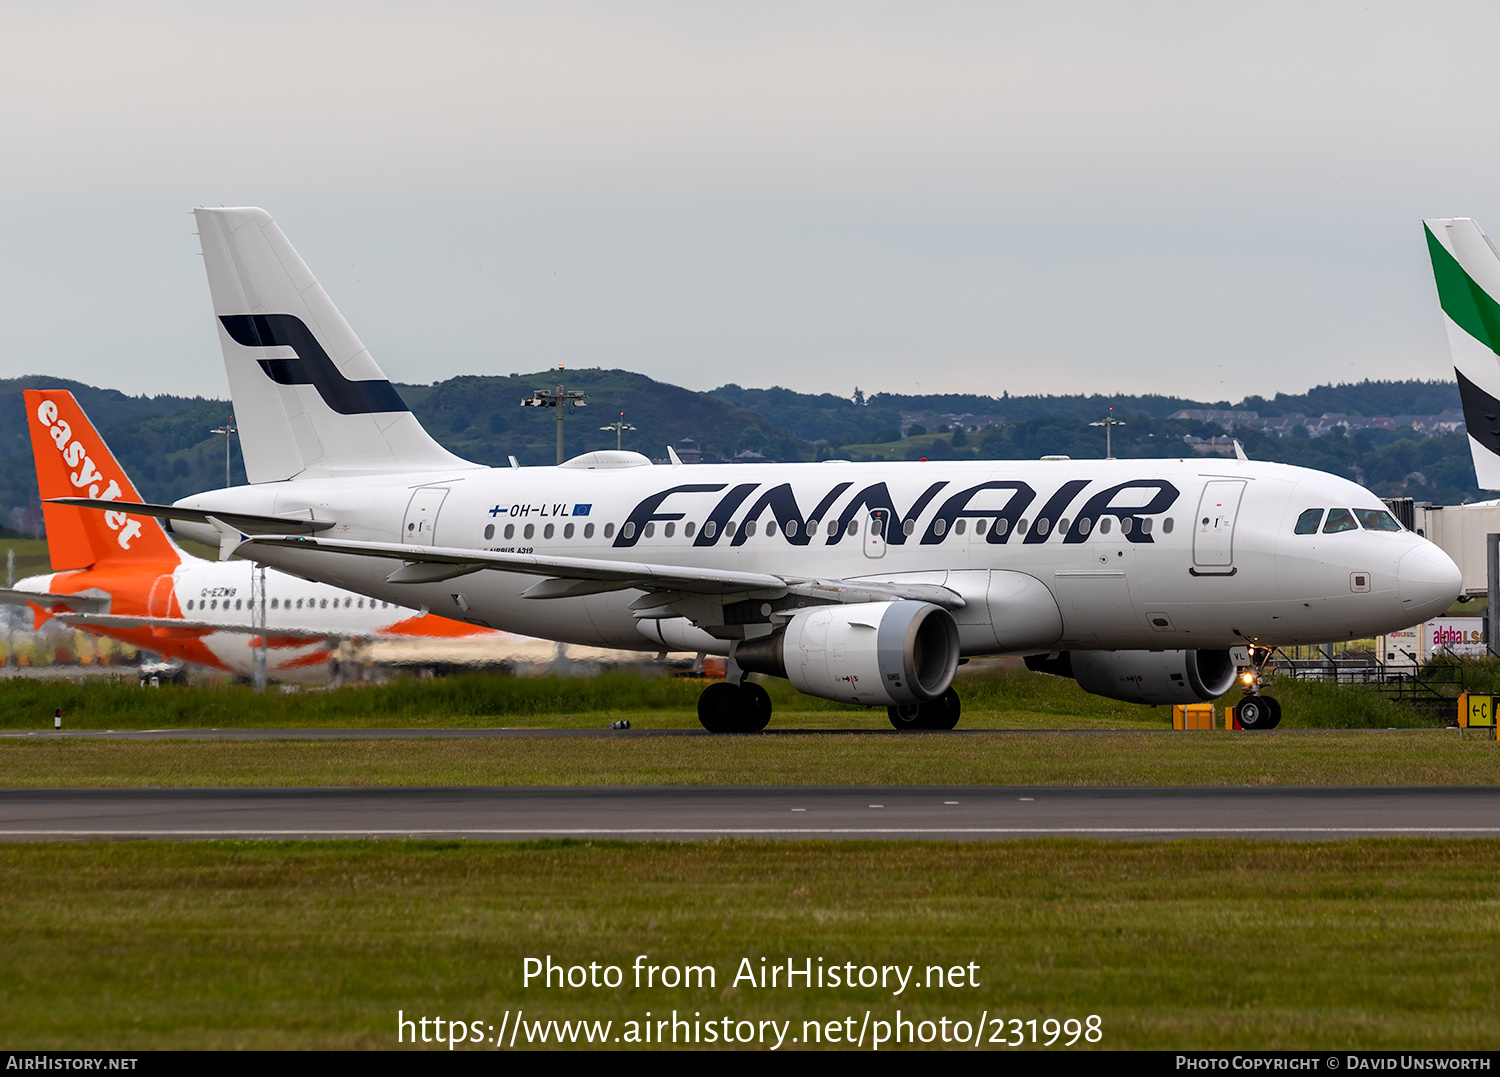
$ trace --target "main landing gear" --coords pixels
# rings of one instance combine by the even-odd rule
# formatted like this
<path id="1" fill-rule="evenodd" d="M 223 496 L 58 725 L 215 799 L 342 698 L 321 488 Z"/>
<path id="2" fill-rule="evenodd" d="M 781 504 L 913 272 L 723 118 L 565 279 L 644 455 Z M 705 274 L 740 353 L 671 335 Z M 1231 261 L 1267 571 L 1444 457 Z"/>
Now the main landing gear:
<path id="1" fill-rule="evenodd" d="M 952 730 L 957 724 L 961 715 L 961 703 L 957 692 L 950 686 L 940 697 L 923 703 L 887 707 L 890 722 L 898 730 Z"/>
<path id="2" fill-rule="evenodd" d="M 748 733 L 762 731 L 768 724 L 772 714 L 772 703 L 768 693 L 759 685 L 747 680 L 735 685 L 727 681 L 709 685 L 698 698 L 698 713 L 700 722 L 707 731 L 714 733 Z"/>

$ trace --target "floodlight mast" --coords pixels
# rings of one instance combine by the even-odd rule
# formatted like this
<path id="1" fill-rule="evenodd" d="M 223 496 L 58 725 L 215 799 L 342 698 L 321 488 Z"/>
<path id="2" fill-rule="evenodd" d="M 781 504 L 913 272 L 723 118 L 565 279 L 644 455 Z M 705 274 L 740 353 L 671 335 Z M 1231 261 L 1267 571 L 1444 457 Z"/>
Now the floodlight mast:
<path id="1" fill-rule="evenodd" d="M 211 433 L 217 435 L 222 434 L 225 438 L 226 455 L 225 460 L 226 473 L 225 485 L 227 489 L 231 484 L 230 478 L 231 438 L 238 431 L 231 416 L 231 419 L 225 426 L 211 430 Z"/>
<path id="2" fill-rule="evenodd" d="M 1112 427 L 1126 425 L 1123 420 L 1116 419 L 1113 414 L 1113 407 L 1111 406 L 1107 415 L 1104 419 L 1090 423 L 1091 427 L 1104 427 L 1106 431 L 1106 460 L 1114 459 L 1112 452 L 1112 441 L 1111 437 Z"/>
<path id="3" fill-rule="evenodd" d="M 601 431 L 614 431 L 617 435 L 617 450 L 622 449 L 622 432 L 625 430 L 637 430 L 634 426 L 624 421 L 624 412 L 620 411 L 620 418 L 613 423 L 607 425 L 600 428 Z"/>
<path id="4" fill-rule="evenodd" d="M 576 390 L 566 392 L 560 375 L 560 380 L 553 390 L 535 390 L 530 398 L 522 398 L 520 406 L 541 407 L 551 407 L 556 409 L 557 464 L 561 465 L 564 461 L 564 418 L 569 407 L 585 407 L 584 401 L 587 394 Z M 559 364 L 559 371 L 563 371 L 563 366 Z"/>

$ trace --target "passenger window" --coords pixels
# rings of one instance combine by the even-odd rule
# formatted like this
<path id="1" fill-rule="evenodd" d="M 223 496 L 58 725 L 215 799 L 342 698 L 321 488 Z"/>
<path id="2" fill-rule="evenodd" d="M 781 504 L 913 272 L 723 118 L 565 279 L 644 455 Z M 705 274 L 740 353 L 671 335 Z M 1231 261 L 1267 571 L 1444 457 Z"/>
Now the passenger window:
<path id="1" fill-rule="evenodd" d="M 613 537 L 615 528 L 614 523 L 607 523 L 604 528 L 603 537 L 607 539 Z"/>
<path id="2" fill-rule="evenodd" d="M 1300 535 L 1307 535 L 1316 534 L 1324 511 L 1320 508 L 1306 510 L 1300 514 L 1295 529 L 1294 533 Z"/>
<path id="3" fill-rule="evenodd" d="M 555 525 L 549 523 L 544 526 L 543 537 L 546 539 L 552 539 L 555 532 Z"/>
<path id="4" fill-rule="evenodd" d="M 1100 518 L 1098 528 L 1101 534 L 1109 534 L 1112 527 L 1112 517 L 1105 516 Z"/>
<path id="5" fill-rule="evenodd" d="M 564 525 L 563 536 L 566 539 L 572 539 L 575 531 L 575 525 L 571 522 Z"/>
<path id="6" fill-rule="evenodd" d="M 1322 533 L 1329 534 L 1359 529 L 1355 520 L 1353 515 L 1348 509 L 1340 508 L 1330 509 Z"/>
<path id="7" fill-rule="evenodd" d="M 515 524 L 507 524 L 504 529 L 503 535 L 506 540 L 510 540 L 514 537 L 515 529 Z"/>
<path id="8" fill-rule="evenodd" d="M 594 525 L 591 523 L 587 523 L 584 528 L 584 539 L 592 539 L 594 532 Z"/>
<path id="9" fill-rule="evenodd" d="M 1383 531 L 1402 531 L 1402 525 L 1388 512 L 1383 510 L 1363 509 L 1355 509 L 1354 512 L 1360 523 L 1366 530 Z"/>
<path id="10" fill-rule="evenodd" d="M 1174 519 L 1169 517 L 1164 519 L 1163 524 L 1163 532 L 1166 534 L 1172 534 L 1174 527 Z"/>
<path id="11" fill-rule="evenodd" d="M 696 526 L 695 522 L 687 522 L 684 527 L 684 535 L 689 538 L 693 537 L 696 530 Z"/>

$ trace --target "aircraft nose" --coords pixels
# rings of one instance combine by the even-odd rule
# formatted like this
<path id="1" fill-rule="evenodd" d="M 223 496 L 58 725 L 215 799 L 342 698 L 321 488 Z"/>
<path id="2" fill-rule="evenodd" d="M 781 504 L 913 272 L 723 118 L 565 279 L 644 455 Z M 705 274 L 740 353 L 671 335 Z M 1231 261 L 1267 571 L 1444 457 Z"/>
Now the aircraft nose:
<path id="1" fill-rule="evenodd" d="M 1403 606 L 1403 611 L 1411 616 L 1413 624 L 1424 621 L 1445 611 L 1457 597 L 1462 585 L 1461 572 L 1453 560 L 1436 546 L 1429 542 L 1415 547 L 1402 556 L 1397 567 L 1398 587 Z"/>

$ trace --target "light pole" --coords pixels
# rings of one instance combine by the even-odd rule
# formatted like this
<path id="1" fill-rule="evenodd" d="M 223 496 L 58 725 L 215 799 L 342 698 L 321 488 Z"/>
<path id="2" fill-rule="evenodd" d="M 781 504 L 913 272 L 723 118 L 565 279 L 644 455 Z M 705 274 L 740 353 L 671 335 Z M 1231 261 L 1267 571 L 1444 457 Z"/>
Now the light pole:
<path id="1" fill-rule="evenodd" d="M 520 406 L 541 407 L 550 407 L 556 409 L 557 465 L 564 463 L 564 433 L 563 428 L 565 413 L 569 406 L 583 407 L 586 394 L 580 391 L 565 391 L 561 378 L 553 390 L 535 390 L 530 398 L 523 398 Z M 564 368 L 560 364 L 559 372 Z"/>
<path id="2" fill-rule="evenodd" d="M 622 432 L 625 430 L 637 430 L 634 426 L 625 422 L 623 418 L 624 412 L 622 411 L 618 420 L 599 429 L 602 431 L 614 431 L 617 435 L 617 450 L 622 449 Z"/>
<path id="3" fill-rule="evenodd" d="M 1106 459 L 1114 459 L 1112 455 L 1112 441 L 1111 437 L 1112 427 L 1126 425 L 1123 421 L 1113 417 L 1113 407 L 1109 407 L 1109 413 L 1104 419 L 1090 423 L 1091 427 L 1104 427 L 1106 431 Z"/>
<path id="4" fill-rule="evenodd" d="M 213 429 L 210 433 L 224 435 L 226 447 L 226 472 L 225 487 L 227 488 L 231 485 L 230 476 L 231 438 L 237 430 L 232 418 L 224 427 Z"/>

